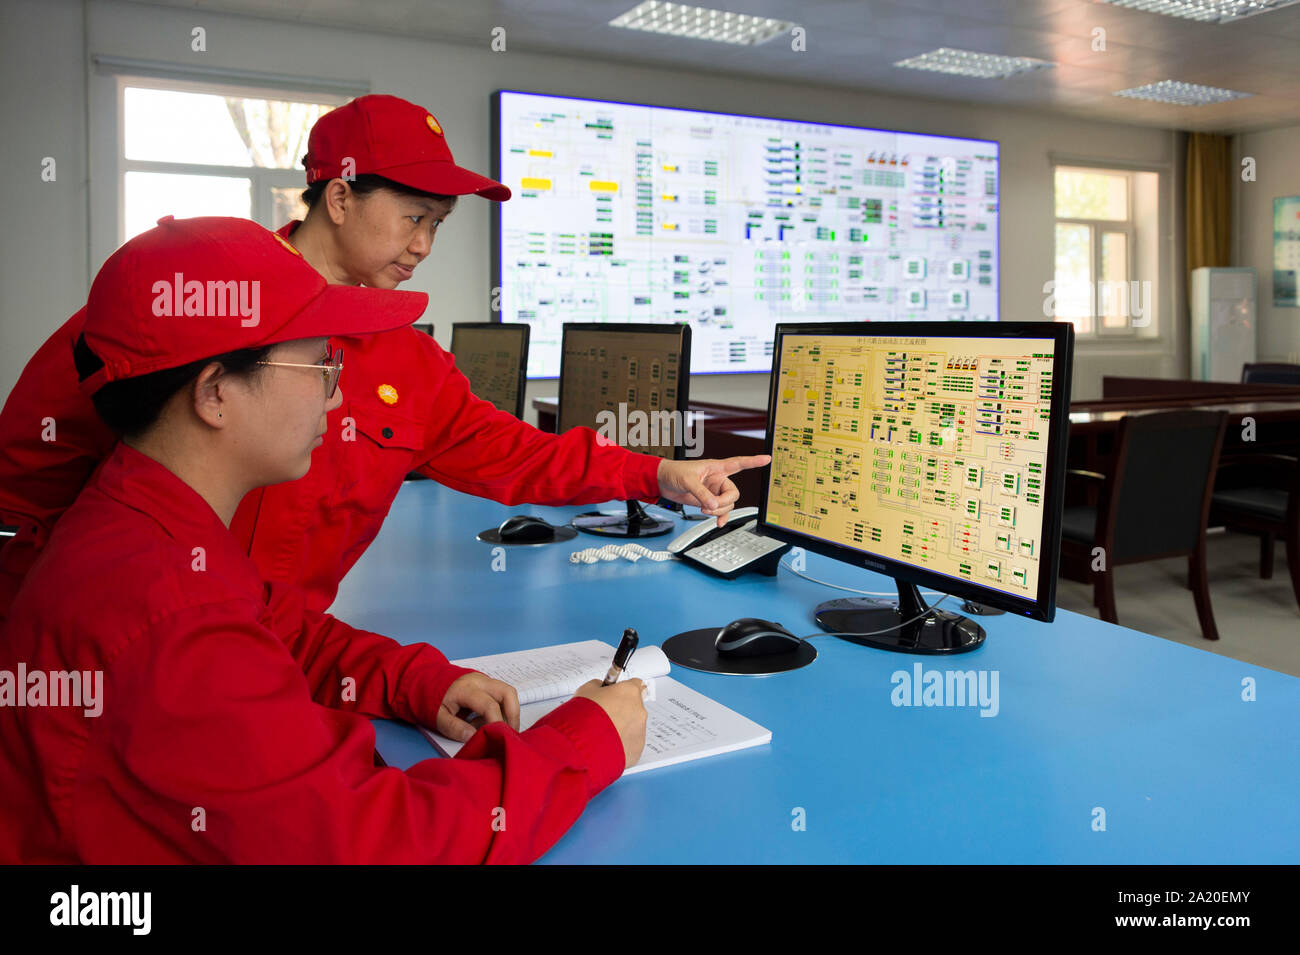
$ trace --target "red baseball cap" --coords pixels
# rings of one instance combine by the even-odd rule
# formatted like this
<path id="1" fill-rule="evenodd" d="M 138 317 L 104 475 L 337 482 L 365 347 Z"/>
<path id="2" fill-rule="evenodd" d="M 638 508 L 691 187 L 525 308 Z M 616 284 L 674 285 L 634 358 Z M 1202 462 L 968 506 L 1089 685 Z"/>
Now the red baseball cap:
<path id="1" fill-rule="evenodd" d="M 128 241 L 108 258 L 94 279 L 88 296 L 83 341 L 105 366 L 79 383 L 84 394 L 92 394 L 106 383 L 184 365 L 223 353 L 304 338 L 376 333 L 410 325 L 425 311 L 428 299 L 425 293 L 329 284 L 288 242 L 251 220 L 225 217 L 176 218 L 167 215 L 152 229 Z"/>
<path id="2" fill-rule="evenodd" d="M 373 94 L 359 97 L 321 117 L 311 129 L 304 163 L 308 183 L 344 177 L 344 160 L 352 159 L 351 174 L 377 174 L 411 188 L 440 195 L 476 194 L 497 202 L 509 199 L 512 192 L 505 185 L 456 165 L 440 124 L 428 110 L 393 95 Z"/>

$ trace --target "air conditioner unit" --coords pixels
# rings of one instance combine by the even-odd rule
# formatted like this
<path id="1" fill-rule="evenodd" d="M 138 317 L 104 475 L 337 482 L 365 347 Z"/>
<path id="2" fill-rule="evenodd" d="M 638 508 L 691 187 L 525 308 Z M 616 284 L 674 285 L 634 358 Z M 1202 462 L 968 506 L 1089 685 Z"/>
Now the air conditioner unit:
<path id="1" fill-rule="evenodd" d="M 1192 329 L 1192 377 L 1199 380 L 1240 382 L 1243 364 L 1256 361 L 1256 276 L 1254 268 L 1214 268 L 1202 267 L 1192 271 L 1191 319 Z"/>

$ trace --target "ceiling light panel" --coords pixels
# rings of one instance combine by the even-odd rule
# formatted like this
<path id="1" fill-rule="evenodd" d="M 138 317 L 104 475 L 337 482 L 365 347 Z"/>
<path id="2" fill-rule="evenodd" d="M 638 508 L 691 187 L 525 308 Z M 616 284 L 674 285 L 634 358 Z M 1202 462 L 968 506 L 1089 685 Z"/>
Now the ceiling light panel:
<path id="1" fill-rule="evenodd" d="M 1112 5 L 1147 12 L 1211 23 L 1225 23 L 1293 5 L 1300 0 L 1095 0 Z"/>
<path id="2" fill-rule="evenodd" d="M 940 48 L 930 52 L 896 62 L 892 65 L 902 68 L 924 70 L 977 78 L 1004 78 L 1022 73 L 1053 67 L 1053 63 L 1040 59 L 989 54 L 946 48 Z"/>
<path id="3" fill-rule="evenodd" d="M 648 0 L 609 22 L 611 26 L 740 45 L 759 45 L 790 31 L 797 25 L 791 22 L 657 0 Z"/>
<path id="4" fill-rule="evenodd" d="M 1178 105 L 1196 106 L 1223 102 L 1248 97 L 1255 94 L 1170 80 L 1164 80 L 1159 82 L 1115 92 L 1114 96 Z"/>

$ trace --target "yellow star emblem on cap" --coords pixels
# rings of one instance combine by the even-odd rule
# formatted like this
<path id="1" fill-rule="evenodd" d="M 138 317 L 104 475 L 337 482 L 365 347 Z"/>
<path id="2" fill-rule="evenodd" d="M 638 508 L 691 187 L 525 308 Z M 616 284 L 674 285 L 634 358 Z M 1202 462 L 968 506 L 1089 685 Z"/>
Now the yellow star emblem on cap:
<path id="1" fill-rule="evenodd" d="M 381 401 L 388 405 L 394 405 L 398 400 L 399 395 L 395 387 L 387 383 L 378 385 L 377 394 Z"/>
<path id="2" fill-rule="evenodd" d="M 426 122 L 428 126 L 435 134 L 442 135 L 443 131 L 439 124 L 431 114 L 426 114 Z"/>
<path id="3" fill-rule="evenodd" d="M 273 238 L 283 246 L 287 250 L 297 256 L 301 257 L 301 252 L 290 243 L 277 233 L 271 232 Z"/>

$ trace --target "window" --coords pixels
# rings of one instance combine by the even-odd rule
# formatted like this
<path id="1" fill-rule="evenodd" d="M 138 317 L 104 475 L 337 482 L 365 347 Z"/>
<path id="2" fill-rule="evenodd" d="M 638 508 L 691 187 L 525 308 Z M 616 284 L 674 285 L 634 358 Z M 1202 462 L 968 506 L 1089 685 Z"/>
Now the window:
<path id="1" fill-rule="evenodd" d="M 1138 334 L 1138 330 L 1154 326 L 1157 218 L 1155 207 L 1158 185 L 1158 173 L 1060 165 L 1055 168 L 1055 250 L 1054 313 L 1056 319 L 1073 322 L 1078 334 L 1094 337 Z"/>
<path id="2" fill-rule="evenodd" d="M 224 215 L 251 218 L 273 230 L 306 213 L 299 196 L 306 183 L 301 161 L 313 123 L 337 104 L 244 95 L 244 91 L 162 87 L 131 81 L 122 85 L 121 172 L 122 211 L 119 242 L 138 235 L 164 216 Z"/>

